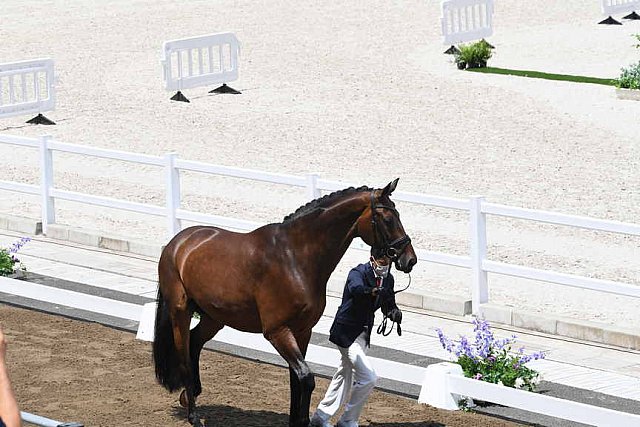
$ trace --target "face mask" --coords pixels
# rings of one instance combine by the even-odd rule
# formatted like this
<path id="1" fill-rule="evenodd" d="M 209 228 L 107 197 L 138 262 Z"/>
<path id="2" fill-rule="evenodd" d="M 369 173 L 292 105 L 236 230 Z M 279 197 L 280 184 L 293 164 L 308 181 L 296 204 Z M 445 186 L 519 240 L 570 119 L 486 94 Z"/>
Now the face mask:
<path id="1" fill-rule="evenodd" d="M 390 265 L 382 265 L 378 264 L 375 260 L 372 262 L 372 266 L 376 275 L 385 278 L 388 276 Z"/>

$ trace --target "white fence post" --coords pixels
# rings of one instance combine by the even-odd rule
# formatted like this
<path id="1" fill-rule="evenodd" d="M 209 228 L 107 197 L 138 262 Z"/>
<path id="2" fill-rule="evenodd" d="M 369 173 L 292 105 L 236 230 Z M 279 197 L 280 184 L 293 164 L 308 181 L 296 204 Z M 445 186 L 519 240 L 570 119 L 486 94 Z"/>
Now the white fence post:
<path id="1" fill-rule="evenodd" d="M 170 239 L 181 230 L 181 221 L 177 217 L 176 212 L 180 207 L 180 202 L 181 198 L 180 193 L 180 180 L 179 169 L 174 165 L 177 157 L 177 153 L 169 153 L 164 156 L 165 160 L 165 177 L 166 199 L 167 231 L 169 240 Z"/>
<path id="2" fill-rule="evenodd" d="M 313 200 L 320 197 L 321 193 L 317 186 L 317 182 L 319 178 L 319 174 L 309 173 L 306 175 L 307 187 L 307 196 L 309 200 Z"/>
<path id="3" fill-rule="evenodd" d="M 472 313 L 476 315 L 480 314 L 480 305 L 488 302 L 488 286 L 487 273 L 483 268 L 482 264 L 487 255 L 486 214 L 482 213 L 482 208 L 485 198 L 481 196 L 472 196 L 470 199 L 470 240 L 471 270 L 472 276 L 471 280 L 472 286 Z"/>
<path id="4" fill-rule="evenodd" d="M 47 234 L 48 225 L 55 223 L 55 205 L 53 197 L 50 196 L 50 190 L 53 186 L 53 164 L 52 153 L 48 146 L 49 142 L 52 138 L 50 135 L 44 135 L 39 138 L 40 142 L 39 150 L 40 152 L 40 167 L 41 175 L 40 179 L 41 201 L 42 229 L 43 234 Z"/>
<path id="5" fill-rule="evenodd" d="M 459 400 L 464 399 L 464 397 L 451 393 L 448 379 L 450 375 L 464 376 L 462 368 L 459 364 L 448 362 L 442 362 L 440 363 L 432 364 L 427 367 L 424 379 L 418 399 L 418 403 L 423 404 L 427 404 L 434 407 L 449 410 L 459 410 Z"/>

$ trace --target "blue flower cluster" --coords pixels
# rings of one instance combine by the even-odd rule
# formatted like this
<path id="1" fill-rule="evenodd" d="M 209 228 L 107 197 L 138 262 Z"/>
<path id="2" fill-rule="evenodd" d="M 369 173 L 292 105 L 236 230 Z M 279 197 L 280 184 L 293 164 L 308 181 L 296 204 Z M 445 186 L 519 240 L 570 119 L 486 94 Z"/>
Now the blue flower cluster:
<path id="1" fill-rule="evenodd" d="M 524 347 L 520 348 L 516 354 L 511 353 L 511 347 L 516 341 L 516 335 L 507 338 L 497 339 L 494 335 L 489 324 L 486 320 L 475 318 L 473 322 L 475 337 L 472 341 L 462 335 L 457 343 L 445 335 L 441 329 L 436 329 L 441 345 L 446 350 L 457 358 L 456 362 L 462 366 L 465 376 L 494 383 L 498 383 L 508 386 L 533 390 L 539 381 L 539 374 L 525 365 L 532 360 L 543 359 L 546 355 L 542 352 L 536 352 L 529 355 L 524 353 Z"/>
<path id="2" fill-rule="evenodd" d="M 15 255 L 24 245 L 30 241 L 31 241 L 31 238 L 27 237 L 22 237 L 22 238 L 12 244 L 8 249 L 8 253 L 14 263 L 19 263 L 20 261 L 19 260 Z"/>

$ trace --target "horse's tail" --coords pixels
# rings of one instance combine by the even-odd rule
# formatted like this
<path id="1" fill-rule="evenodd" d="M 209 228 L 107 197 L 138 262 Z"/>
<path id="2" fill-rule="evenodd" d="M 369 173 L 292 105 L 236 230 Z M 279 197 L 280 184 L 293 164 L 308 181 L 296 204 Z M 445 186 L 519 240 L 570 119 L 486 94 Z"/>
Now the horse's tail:
<path id="1" fill-rule="evenodd" d="M 174 341 L 173 328 L 168 306 L 159 286 L 157 298 L 157 307 L 155 323 L 155 332 L 153 344 L 153 355 L 156 377 L 159 383 L 171 392 L 178 390 L 184 385 L 184 380 L 180 372 L 179 355 Z"/>

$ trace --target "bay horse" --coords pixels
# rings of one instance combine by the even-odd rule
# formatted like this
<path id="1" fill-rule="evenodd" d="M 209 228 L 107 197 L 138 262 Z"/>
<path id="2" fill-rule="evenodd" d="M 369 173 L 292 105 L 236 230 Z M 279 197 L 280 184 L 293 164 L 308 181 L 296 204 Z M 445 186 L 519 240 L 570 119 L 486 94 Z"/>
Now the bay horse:
<path id="1" fill-rule="evenodd" d="M 384 250 L 399 271 L 409 272 L 418 260 L 390 196 L 397 186 L 397 178 L 383 189 L 351 188 L 335 192 L 310 202 L 284 218 L 282 223 L 268 224 L 248 233 L 237 233 L 210 226 L 190 227 L 176 234 L 162 251 L 158 265 L 159 283 L 153 352 L 156 376 L 159 383 L 171 392 L 184 388 L 180 396 L 180 403 L 187 408 L 187 420 L 195 426 L 202 426 L 194 403 L 202 390 L 199 371 L 199 359 L 203 345 L 225 326 L 252 333 L 262 333 L 289 365 L 291 397 L 289 423 L 290 427 L 307 427 L 309 423 L 309 405 L 315 382 L 313 374 L 305 361 L 305 357 L 312 330 L 325 310 L 327 281 L 355 237 L 360 237 L 369 245 Z M 190 332 L 190 321 L 195 311 L 200 315 L 200 323 Z"/>

